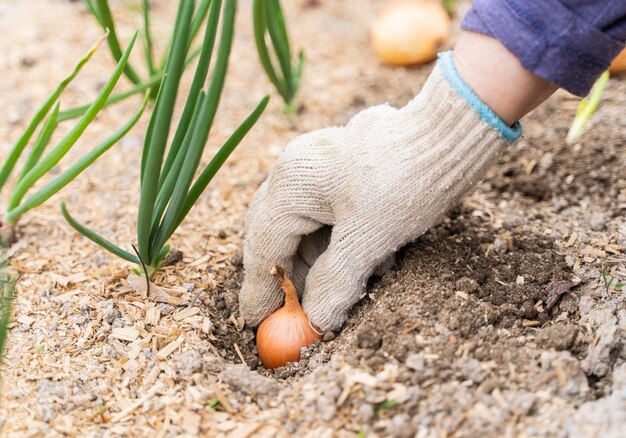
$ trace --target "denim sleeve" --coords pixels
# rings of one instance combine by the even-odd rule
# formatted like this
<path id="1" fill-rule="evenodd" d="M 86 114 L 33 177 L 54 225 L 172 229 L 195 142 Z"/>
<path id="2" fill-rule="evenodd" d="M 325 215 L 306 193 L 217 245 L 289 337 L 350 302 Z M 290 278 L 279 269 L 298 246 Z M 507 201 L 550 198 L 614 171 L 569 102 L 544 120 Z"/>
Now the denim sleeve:
<path id="1" fill-rule="evenodd" d="M 524 67 L 539 76 L 579 96 L 586 95 L 597 78 L 626 45 L 626 1 L 622 0 L 474 0 L 472 8 L 465 16 L 461 25 L 463 29 L 478 32 L 498 39 L 518 58 Z"/>

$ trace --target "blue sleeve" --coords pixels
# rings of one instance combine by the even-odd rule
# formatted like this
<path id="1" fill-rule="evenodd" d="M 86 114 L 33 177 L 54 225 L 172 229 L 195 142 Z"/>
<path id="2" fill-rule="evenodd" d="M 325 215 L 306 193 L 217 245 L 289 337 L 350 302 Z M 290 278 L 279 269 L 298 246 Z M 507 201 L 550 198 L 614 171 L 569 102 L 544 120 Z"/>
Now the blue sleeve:
<path id="1" fill-rule="evenodd" d="M 478 32 L 498 39 L 518 58 L 524 67 L 541 77 L 579 96 L 586 95 L 597 78 L 626 45 L 626 0 L 474 0 L 472 8 L 462 20 L 462 29 Z"/>

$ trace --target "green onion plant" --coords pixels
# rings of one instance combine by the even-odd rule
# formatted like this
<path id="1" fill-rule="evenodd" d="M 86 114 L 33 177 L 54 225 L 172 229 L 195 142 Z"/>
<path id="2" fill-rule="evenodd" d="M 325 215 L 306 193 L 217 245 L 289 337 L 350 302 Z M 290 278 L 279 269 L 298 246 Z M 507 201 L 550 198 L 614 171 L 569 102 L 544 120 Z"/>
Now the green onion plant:
<path id="1" fill-rule="evenodd" d="M 158 94 L 159 88 L 166 70 L 166 56 L 161 63 L 154 60 L 154 56 L 151 30 L 150 25 L 150 0 L 141 0 L 143 23 L 142 36 L 145 65 L 145 73 L 144 78 L 129 61 L 124 70 L 124 74 L 133 86 L 127 90 L 109 97 L 105 105 L 113 104 L 150 89 L 150 97 L 153 101 Z M 103 30 L 108 32 L 107 41 L 111 54 L 116 61 L 120 60 L 122 54 L 114 17 L 111 11 L 108 0 L 83 0 L 88 10 L 94 17 Z M 209 10 L 211 0 L 201 0 L 196 8 L 190 24 L 187 43 L 189 47 L 200 30 Z M 90 105 L 83 105 L 60 112 L 59 121 L 80 117 L 88 109 Z M 189 65 L 199 54 L 200 50 L 190 51 L 184 66 Z M 171 41 L 166 51 L 167 53 L 171 48 Z"/>
<path id="2" fill-rule="evenodd" d="M 567 144 L 572 144 L 578 140 L 584 133 L 587 129 L 587 124 L 590 119 L 596 110 L 600 102 L 609 79 L 609 72 L 605 71 L 594 84 L 588 96 L 581 100 L 576 115 L 567 135 L 566 140 Z"/>
<path id="3" fill-rule="evenodd" d="M 140 171 L 140 198 L 137 223 L 137 243 L 134 254 L 121 248 L 78 222 L 72 217 L 63 203 L 61 207 L 66 220 L 77 231 L 120 258 L 142 267 L 147 277 L 151 278 L 159 268 L 169 250 L 167 242 L 179 226 L 222 165 L 259 118 L 266 106 L 269 98 L 265 97 L 227 140 L 215 155 L 196 177 L 200 162 L 218 106 L 224 83 L 233 37 L 236 8 L 236 0 L 212 0 L 206 21 L 206 26 L 198 62 L 182 112 L 167 148 L 173 113 L 181 79 L 190 50 L 190 35 L 194 30 L 194 0 L 180 0 L 172 38 L 165 63 L 165 72 L 145 136 Z M 218 26 L 221 20 L 221 31 L 216 57 L 206 90 L 204 89 L 214 49 Z"/>
<path id="4" fill-rule="evenodd" d="M 33 186 L 45 175 L 49 173 L 69 151 L 75 144 L 103 107 L 125 68 L 137 35 L 135 34 L 126 48 L 121 54 L 116 68 L 100 92 L 75 125 L 47 154 L 46 149 L 59 122 L 60 106 L 58 101 L 65 88 L 70 84 L 97 49 L 102 40 L 95 44 L 79 62 L 69 76 L 62 81 L 37 110 L 24 131 L 10 150 L 0 169 L 0 190 L 6 185 L 12 173 L 38 127 L 42 125 L 26 158 L 22 169 L 9 196 L 4 220 L 0 220 L 0 246 L 8 246 L 15 241 L 15 225 L 19 218 L 28 211 L 42 204 L 64 187 L 109 149 L 131 129 L 139 118 L 146 104 L 146 99 L 141 107 L 126 124 L 121 127 L 68 168 L 36 191 L 28 195 Z"/>
<path id="5" fill-rule="evenodd" d="M 283 99 L 286 105 L 284 109 L 285 114 L 290 115 L 294 114 L 296 109 L 295 97 L 299 88 L 304 64 L 304 55 L 302 51 L 299 52 L 295 64 L 293 64 L 287 29 L 284 17 L 279 0 L 253 0 L 253 24 L 254 36 L 258 54 L 262 65 L 268 77 Z M 273 60 L 268 48 L 268 38 L 273 50 Z"/>
<path id="6" fill-rule="evenodd" d="M 12 303 L 14 295 L 16 276 L 15 272 L 8 267 L 8 257 L 6 249 L 0 249 L 0 366 L 2 365 L 3 355 L 7 339 Z"/>

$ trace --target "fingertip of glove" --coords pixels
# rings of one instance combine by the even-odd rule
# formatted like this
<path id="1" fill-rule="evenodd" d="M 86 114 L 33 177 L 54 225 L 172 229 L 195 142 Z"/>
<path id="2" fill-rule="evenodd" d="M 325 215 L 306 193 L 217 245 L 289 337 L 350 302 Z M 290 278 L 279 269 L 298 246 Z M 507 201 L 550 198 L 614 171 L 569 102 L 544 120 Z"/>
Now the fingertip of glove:
<path id="1" fill-rule="evenodd" d="M 304 309 L 309 319 L 311 327 L 318 333 L 323 334 L 331 331 L 333 332 L 339 330 L 347 320 L 347 314 L 342 313 L 338 314 L 331 311 L 325 306 L 316 306 L 314 305 Z"/>

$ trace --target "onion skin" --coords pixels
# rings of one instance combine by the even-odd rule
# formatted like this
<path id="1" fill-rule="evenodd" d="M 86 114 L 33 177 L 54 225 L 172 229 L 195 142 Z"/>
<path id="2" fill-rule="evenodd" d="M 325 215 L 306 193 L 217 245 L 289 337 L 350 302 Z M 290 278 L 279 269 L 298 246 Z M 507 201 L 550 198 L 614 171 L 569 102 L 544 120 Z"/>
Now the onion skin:
<path id="1" fill-rule="evenodd" d="M 613 74 L 622 73 L 626 71 L 626 49 L 624 49 L 612 62 L 609 68 L 608 67 L 609 72 Z"/>
<path id="2" fill-rule="evenodd" d="M 257 331 L 256 343 L 259 356 L 265 368 L 277 368 L 283 366 L 289 362 L 296 362 L 300 360 L 300 349 L 311 345 L 317 340 L 322 340 L 322 335 L 317 333 L 311 326 L 308 319 L 299 302 L 295 288 L 283 268 L 276 266 L 269 270 L 276 277 L 285 293 L 285 305 L 279 309 L 262 322 Z"/>
<path id="3" fill-rule="evenodd" d="M 375 20 L 371 33 L 371 43 L 377 56 L 382 62 L 394 65 L 411 65 L 425 63 L 435 59 L 437 53 L 450 36 L 450 20 L 448 14 L 440 2 L 425 0 L 396 0 L 389 3 Z"/>

